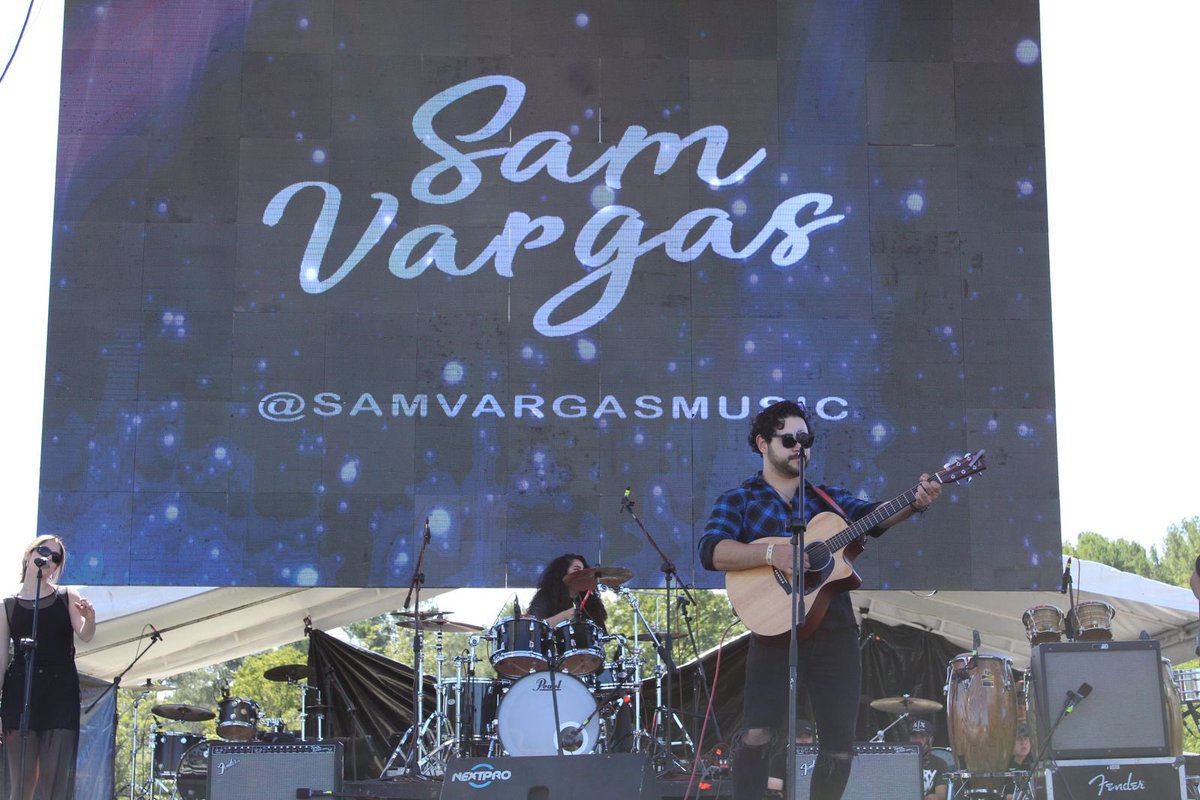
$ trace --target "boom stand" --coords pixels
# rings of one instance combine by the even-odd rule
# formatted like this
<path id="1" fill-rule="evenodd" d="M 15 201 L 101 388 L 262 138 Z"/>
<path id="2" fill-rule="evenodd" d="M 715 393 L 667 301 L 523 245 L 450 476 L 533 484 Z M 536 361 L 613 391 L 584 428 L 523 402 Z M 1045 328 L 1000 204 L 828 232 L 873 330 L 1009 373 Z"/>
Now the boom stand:
<path id="1" fill-rule="evenodd" d="M 688 587 L 679 580 L 676 566 L 670 558 L 659 546 L 636 513 L 630 491 L 626 488 L 622 504 L 622 511 L 628 511 L 643 534 L 662 560 L 661 570 L 664 574 L 667 601 L 666 632 L 662 642 L 654 641 L 666 668 L 666 713 L 660 714 L 664 727 L 664 740 L 667 746 L 666 767 L 660 772 L 668 772 L 672 770 L 687 771 L 687 767 L 676 758 L 672 748 L 674 716 L 670 711 L 672 696 L 672 678 L 679 671 L 673 659 L 673 637 L 672 633 L 673 611 L 673 584 L 677 582 L 687 602 L 695 604 Z M 707 677 L 701 662 L 698 667 L 706 700 L 710 693 Z M 697 747 L 703 747 L 702 741 Z"/>
<path id="2" fill-rule="evenodd" d="M 414 620 L 413 650 L 414 654 L 413 723 L 410 729 L 411 738 L 405 760 L 405 773 L 411 776 L 425 777 L 420 769 L 421 759 L 423 719 L 423 641 L 422 618 L 420 611 L 420 591 L 425 579 L 422 569 L 424 556 L 431 539 L 428 519 L 426 517 L 421 547 L 411 583 L 403 607 L 407 611 L 415 592 L 416 600 L 416 612 Z"/>

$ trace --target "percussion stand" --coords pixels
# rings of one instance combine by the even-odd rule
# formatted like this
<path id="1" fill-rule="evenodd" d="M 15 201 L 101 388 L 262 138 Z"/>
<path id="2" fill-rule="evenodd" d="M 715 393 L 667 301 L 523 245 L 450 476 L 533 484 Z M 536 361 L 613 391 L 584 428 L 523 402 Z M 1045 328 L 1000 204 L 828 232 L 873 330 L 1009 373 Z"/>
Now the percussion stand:
<path id="1" fill-rule="evenodd" d="M 417 612 L 414 617 L 413 651 L 414 655 L 414 679 L 412 705 L 413 711 L 413 721 L 409 729 L 411 740 L 405 757 L 404 770 L 405 774 L 416 777 L 425 777 L 420 771 L 423 724 L 423 638 L 422 617 L 420 613 L 420 589 L 424 582 L 423 559 L 431 538 L 428 518 L 426 518 L 423 535 L 422 544 L 404 605 L 404 610 L 408 610 L 415 592 Z M 403 737 L 385 765 L 384 774 L 399 754 L 404 743 Z"/>
<path id="2" fill-rule="evenodd" d="M 628 511 L 646 539 L 662 560 L 660 569 L 663 573 L 667 600 L 665 642 L 659 640 L 655 635 L 654 644 L 666 670 L 666 688 L 667 708 L 661 706 L 661 697 L 659 711 L 668 711 L 672 696 L 672 677 L 678 673 L 678 669 L 673 659 L 672 650 L 673 593 L 675 583 L 679 583 L 679 587 L 688 602 L 694 602 L 686 586 L 679 580 L 676 566 L 666 553 L 661 549 L 635 511 L 635 503 L 631 496 L 630 489 L 625 489 L 621 511 Z M 659 714 L 664 726 L 664 740 L 667 746 L 665 757 L 666 767 L 660 770 L 660 775 L 671 771 L 688 772 L 688 766 L 676 758 L 672 749 L 674 715 L 670 713 Z M 653 637 L 654 631 L 648 631 Z"/>
<path id="3" fill-rule="evenodd" d="M 904 712 L 886 727 L 879 729 L 869 741 L 872 743 L 881 743 L 885 742 L 885 735 L 889 730 L 910 717 L 909 712 Z"/>

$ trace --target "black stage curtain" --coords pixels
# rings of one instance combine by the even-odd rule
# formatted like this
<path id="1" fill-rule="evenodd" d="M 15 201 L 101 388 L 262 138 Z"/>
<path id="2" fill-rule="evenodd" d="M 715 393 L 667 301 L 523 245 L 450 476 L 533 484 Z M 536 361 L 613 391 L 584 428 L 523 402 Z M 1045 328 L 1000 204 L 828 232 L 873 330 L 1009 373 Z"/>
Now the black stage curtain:
<path id="1" fill-rule="evenodd" d="M 861 631 L 863 679 L 857 730 L 857 740 L 865 741 L 894 720 L 894 715 L 872 710 L 868 701 L 879 698 L 907 694 L 945 704 L 944 686 L 949 660 L 964 650 L 938 635 L 916 627 L 887 625 L 865 618 Z M 702 660 L 711 684 L 716 676 L 714 710 L 723 740 L 730 743 L 742 725 L 742 700 L 749 635 L 742 635 L 722 647 L 720 675 L 716 677 L 717 651 L 710 653 Z M 697 661 L 681 666 L 672 689 L 673 707 L 679 710 L 685 726 L 697 744 L 707 700 L 702 696 Z M 935 723 L 935 746 L 949 746 L 945 710 L 926 717 Z M 798 699 L 798 718 L 813 719 L 806 691 L 801 686 Z M 643 703 L 647 710 L 655 707 L 655 684 L 651 679 L 643 686 Z M 907 729 L 902 723 L 888 732 L 887 741 L 907 741 Z M 701 750 L 706 752 L 719 740 L 710 721 Z"/>
<path id="2" fill-rule="evenodd" d="M 414 673 L 411 668 L 385 657 L 343 642 L 322 631 L 311 630 L 308 665 L 314 672 L 323 703 L 327 705 L 324 737 L 344 742 L 346 780 L 365 780 L 379 777 L 401 734 L 410 726 L 413 719 L 413 693 Z M 426 676 L 423 687 L 424 714 L 427 719 L 436 709 L 436 693 L 433 679 Z M 308 733 L 315 736 L 315 714 L 309 712 Z"/>

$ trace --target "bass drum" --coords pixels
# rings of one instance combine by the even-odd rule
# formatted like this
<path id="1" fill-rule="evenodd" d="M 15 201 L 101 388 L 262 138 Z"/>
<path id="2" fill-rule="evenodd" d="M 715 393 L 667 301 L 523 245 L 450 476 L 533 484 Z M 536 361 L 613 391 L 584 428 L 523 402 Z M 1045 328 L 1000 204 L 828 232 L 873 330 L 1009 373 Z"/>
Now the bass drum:
<path id="1" fill-rule="evenodd" d="M 544 672 L 529 675 L 515 682 L 500 702 L 498 718 L 498 730 L 502 746 L 510 756 L 558 755 L 558 732 L 583 725 L 585 719 L 591 718 L 580 732 L 580 739 L 577 745 L 569 748 L 564 746 L 564 755 L 581 755 L 593 752 L 599 740 L 600 722 L 595 699 L 582 681 L 568 674 L 552 673 L 557 684 L 551 686 L 551 673 Z M 555 727 L 555 695 L 557 698 L 558 728 Z"/>
<path id="2" fill-rule="evenodd" d="M 179 797 L 183 800 L 207 800 L 208 757 L 209 753 L 209 740 L 204 740 L 194 744 L 186 750 L 180 761 L 177 773 L 176 786 Z"/>

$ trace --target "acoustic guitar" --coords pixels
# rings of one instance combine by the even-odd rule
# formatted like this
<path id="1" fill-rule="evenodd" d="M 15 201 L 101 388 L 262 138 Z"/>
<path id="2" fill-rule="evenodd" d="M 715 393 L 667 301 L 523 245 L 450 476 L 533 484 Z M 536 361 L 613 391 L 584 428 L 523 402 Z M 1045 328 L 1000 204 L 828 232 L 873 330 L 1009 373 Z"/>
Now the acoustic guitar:
<path id="1" fill-rule="evenodd" d="M 825 512 L 815 515 L 809 522 L 805 536 L 804 551 L 810 561 L 802 579 L 806 608 L 805 622 L 797 633 L 798 639 L 805 639 L 818 628 L 832 599 L 836 594 L 858 588 L 863 583 L 853 567 L 853 562 L 864 549 L 866 533 L 912 505 L 919 487 L 914 487 L 881 505 L 849 526 L 837 513 Z M 791 624 L 792 579 L 784 572 L 765 564 L 761 567 L 727 572 L 725 581 L 729 600 L 738 616 L 751 631 L 764 636 L 780 635 L 788 632 Z M 944 485 L 968 479 L 987 468 L 983 451 L 966 454 L 932 475 L 932 479 Z M 790 549 L 790 537 L 766 537 L 753 540 L 757 543 L 774 543 Z"/>

